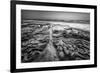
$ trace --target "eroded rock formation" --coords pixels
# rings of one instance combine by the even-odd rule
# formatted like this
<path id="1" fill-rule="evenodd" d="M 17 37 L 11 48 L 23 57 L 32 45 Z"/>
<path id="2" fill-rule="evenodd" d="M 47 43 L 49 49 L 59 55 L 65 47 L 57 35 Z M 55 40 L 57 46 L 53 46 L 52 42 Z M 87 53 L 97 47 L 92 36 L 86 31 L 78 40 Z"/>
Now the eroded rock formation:
<path id="1" fill-rule="evenodd" d="M 43 24 L 32 23 L 31 22 L 25 23 L 27 22 L 23 23 L 22 22 L 21 29 L 21 61 L 22 63 L 29 62 L 37 62 L 54 61 L 59 61 L 76 60 L 86 60 L 90 59 L 90 32 L 86 31 L 80 29 L 72 28 L 66 25 L 66 29 L 65 26 L 61 26 L 59 27 L 63 29 L 62 30 L 58 29 L 52 29 L 55 27 L 51 26 L 53 27 L 50 26 L 54 24 L 47 23 Z M 56 25 L 57 27 L 60 25 Z M 51 32 L 53 33 L 50 33 Z"/>

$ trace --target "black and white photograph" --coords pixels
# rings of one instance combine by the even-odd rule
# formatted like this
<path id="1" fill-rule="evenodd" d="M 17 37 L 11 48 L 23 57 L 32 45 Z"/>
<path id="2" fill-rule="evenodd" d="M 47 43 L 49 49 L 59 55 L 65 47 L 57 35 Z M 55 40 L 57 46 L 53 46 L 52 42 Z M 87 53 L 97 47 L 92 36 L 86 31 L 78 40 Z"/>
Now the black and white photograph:
<path id="1" fill-rule="evenodd" d="M 96 67 L 97 64 L 96 59 L 97 61 L 96 50 L 97 52 L 96 45 L 96 40 L 97 42 L 96 35 L 96 6 L 68 4 L 52 3 L 32 2 L 27 2 L 21 1 L 23 2 L 18 1 L 16 2 L 12 2 L 12 16 L 11 20 L 12 22 L 11 27 L 12 25 L 12 29 L 11 54 L 11 70 L 14 71 L 18 72 L 25 71 L 34 71 L 51 70 L 66 69 L 83 68 L 92 67 Z"/>
<path id="2" fill-rule="evenodd" d="M 63 12 L 51 11 L 47 11 L 29 10 L 21 10 L 21 61 L 22 63 L 33 62 L 38 62 L 59 61 L 63 61 L 80 60 L 89 60 L 90 58 L 90 13 L 74 12 Z"/>

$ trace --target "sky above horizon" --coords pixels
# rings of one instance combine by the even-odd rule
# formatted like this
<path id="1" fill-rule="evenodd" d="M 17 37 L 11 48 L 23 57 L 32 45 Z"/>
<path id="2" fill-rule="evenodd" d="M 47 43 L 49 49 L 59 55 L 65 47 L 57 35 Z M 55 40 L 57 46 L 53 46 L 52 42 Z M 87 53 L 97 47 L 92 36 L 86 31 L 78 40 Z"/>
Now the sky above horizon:
<path id="1" fill-rule="evenodd" d="M 21 10 L 21 18 L 24 19 L 46 19 L 50 20 L 48 19 L 55 20 L 90 20 L 90 13 L 86 13 L 72 12 L 64 12 L 60 11 L 62 12 L 58 11 L 60 12 L 56 11 L 46 11 L 32 10 Z"/>

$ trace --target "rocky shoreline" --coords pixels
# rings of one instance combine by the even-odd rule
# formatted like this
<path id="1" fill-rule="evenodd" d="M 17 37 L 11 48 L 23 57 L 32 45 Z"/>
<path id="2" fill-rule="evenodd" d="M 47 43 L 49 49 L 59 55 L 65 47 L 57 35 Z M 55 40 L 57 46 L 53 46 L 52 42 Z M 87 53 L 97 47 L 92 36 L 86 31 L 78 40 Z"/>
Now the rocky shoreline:
<path id="1" fill-rule="evenodd" d="M 65 26 L 60 27 L 62 26 L 57 25 L 55 26 L 62 28 L 62 30 L 58 29 L 53 29 L 54 28 L 50 26 L 54 24 L 48 23 L 43 24 L 41 23 L 37 24 L 35 21 L 35 23 L 27 22 L 29 23 L 24 22 L 26 23 L 22 23 L 21 28 L 21 61 L 22 63 L 33 62 L 40 62 L 57 61 L 61 61 L 78 60 L 86 60 L 90 59 L 90 32 L 74 28 L 68 27 L 67 29 L 67 24 L 65 29 Z M 51 28 L 52 28 L 52 33 L 50 33 Z"/>

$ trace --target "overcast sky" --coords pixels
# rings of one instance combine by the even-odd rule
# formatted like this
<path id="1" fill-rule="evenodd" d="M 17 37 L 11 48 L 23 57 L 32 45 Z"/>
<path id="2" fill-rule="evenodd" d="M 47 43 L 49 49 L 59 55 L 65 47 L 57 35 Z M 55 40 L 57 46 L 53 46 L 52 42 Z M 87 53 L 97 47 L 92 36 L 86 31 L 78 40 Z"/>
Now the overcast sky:
<path id="1" fill-rule="evenodd" d="M 90 20 L 90 13 L 85 13 L 71 12 L 65 12 L 51 11 L 44 11 L 30 10 L 21 10 L 21 15 L 22 19 L 48 19 L 61 20 Z"/>

